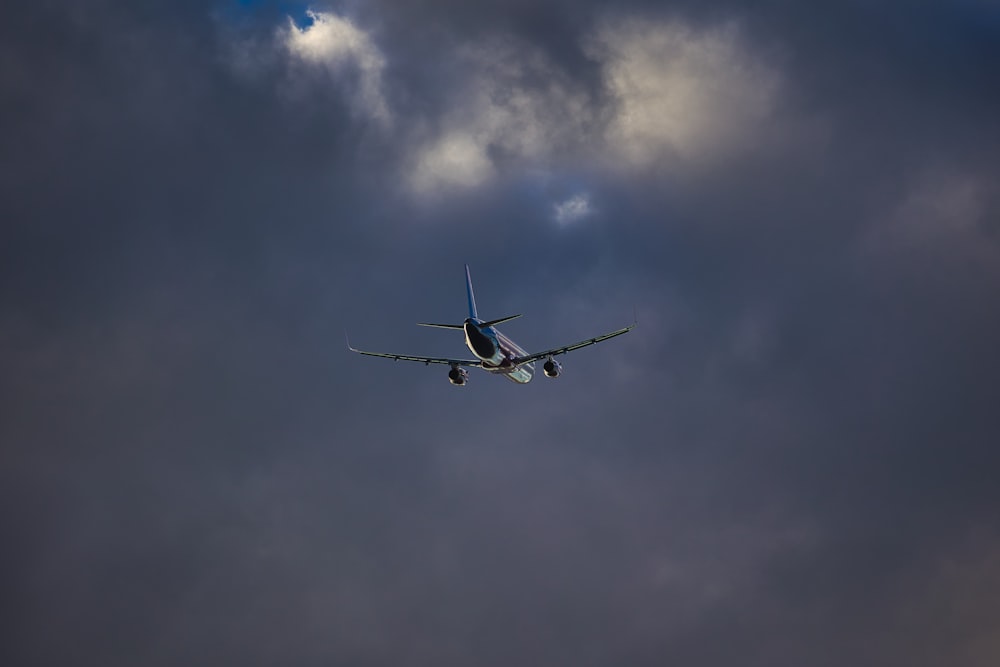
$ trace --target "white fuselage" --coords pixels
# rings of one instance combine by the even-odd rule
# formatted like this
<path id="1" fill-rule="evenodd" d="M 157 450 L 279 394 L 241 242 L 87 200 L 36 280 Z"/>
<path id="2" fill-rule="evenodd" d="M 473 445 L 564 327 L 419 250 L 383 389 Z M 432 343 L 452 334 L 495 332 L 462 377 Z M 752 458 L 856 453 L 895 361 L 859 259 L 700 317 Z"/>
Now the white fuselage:
<path id="1" fill-rule="evenodd" d="M 472 353 L 482 362 L 484 370 L 504 375 L 513 381 L 521 384 L 529 382 L 532 378 L 534 367 L 533 363 L 514 365 L 513 360 L 526 355 L 526 351 L 493 327 L 482 327 L 483 321 L 469 317 L 464 324 L 466 344 Z"/>

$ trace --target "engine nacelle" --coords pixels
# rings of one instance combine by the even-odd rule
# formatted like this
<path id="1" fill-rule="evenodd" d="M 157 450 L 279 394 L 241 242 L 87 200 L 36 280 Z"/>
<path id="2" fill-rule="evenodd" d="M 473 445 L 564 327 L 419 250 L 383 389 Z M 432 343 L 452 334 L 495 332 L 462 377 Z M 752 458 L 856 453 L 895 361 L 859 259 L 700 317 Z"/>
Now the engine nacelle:
<path id="1" fill-rule="evenodd" d="M 551 356 L 543 363 L 543 371 L 545 376 L 551 378 L 558 377 L 561 372 L 562 368 L 561 364 L 553 359 Z"/>
<path id="2" fill-rule="evenodd" d="M 448 374 L 448 378 L 450 383 L 457 386 L 462 386 L 466 384 L 468 380 L 468 374 L 466 370 L 456 366 L 451 369 Z"/>

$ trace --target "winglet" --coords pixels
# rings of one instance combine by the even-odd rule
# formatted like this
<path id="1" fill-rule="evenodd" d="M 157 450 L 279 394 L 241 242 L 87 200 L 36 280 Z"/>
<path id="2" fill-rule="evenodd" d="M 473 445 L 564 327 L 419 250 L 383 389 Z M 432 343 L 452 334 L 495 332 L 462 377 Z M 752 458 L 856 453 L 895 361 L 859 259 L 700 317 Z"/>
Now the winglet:
<path id="1" fill-rule="evenodd" d="M 469 318 L 478 319 L 477 311 L 469 266 L 468 264 L 465 264 L 466 281 L 468 302 Z"/>

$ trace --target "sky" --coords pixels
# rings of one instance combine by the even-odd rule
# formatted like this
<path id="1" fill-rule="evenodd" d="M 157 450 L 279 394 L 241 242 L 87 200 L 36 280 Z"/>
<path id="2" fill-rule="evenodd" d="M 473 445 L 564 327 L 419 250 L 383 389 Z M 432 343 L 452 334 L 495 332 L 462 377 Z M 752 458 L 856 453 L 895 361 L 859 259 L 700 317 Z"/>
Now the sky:
<path id="1" fill-rule="evenodd" d="M 293 2 L 254 0 L 39 0 L 6 6 L 0 29 L 0 555 L 3 665 L 390 665 L 995 666 L 1000 660 L 1000 307 L 1000 6 L 990 0 L 798 2 L 383 1 Z M 502 329 L 526 349 L 547 349 L 639 322 L 629 335 L 563 356 L 564 374 L 522 386 L 475 371 L 467 387 L 450 386 L 445 368 L 359 357 L 344 346 L 419 355 L 468 356 L 458 333 L 412 326 L 464 318 L 464 263 L 470 264 L 482 318 L 524 314 Z"/>

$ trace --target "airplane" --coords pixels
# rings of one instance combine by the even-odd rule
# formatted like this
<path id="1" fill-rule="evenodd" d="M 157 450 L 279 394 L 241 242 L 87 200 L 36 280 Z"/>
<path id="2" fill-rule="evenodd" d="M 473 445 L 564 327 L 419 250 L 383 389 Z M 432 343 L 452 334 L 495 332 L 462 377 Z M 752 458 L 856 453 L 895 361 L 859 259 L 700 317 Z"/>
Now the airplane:
<path id="1" fill-rule="evenodd" d="M 475 360 L 429 357 L 365 351 L 352 347 L 348 338 L 347 345 L 349 350 L 362 355 L 431 364 L 449 365 L 448 379 L 451 384 L 463 387 L 468 381 L 467 368 L 479 368 L 493 374 L 499 374 L 518 384 L 526 384 L 532 379 L 534 372 L 534 362 L 545 359 L 542 368 L 545 376 L 551 378 L 559 377 L 563 367 L 554 357 L 622 335 L 632 330 L 636 324 L 608 333 L 571 344 L 535 353 L 528 353 L 497 329 L 496 325 L 521 317 L 520 314 L 487 321 L 478 317 L 471 277 L 468 263 L 465 267 L 469 317 L 461 324 L 417 323 L 421 326 L 464 331 L 466 345 L 475 356 Z"/>

